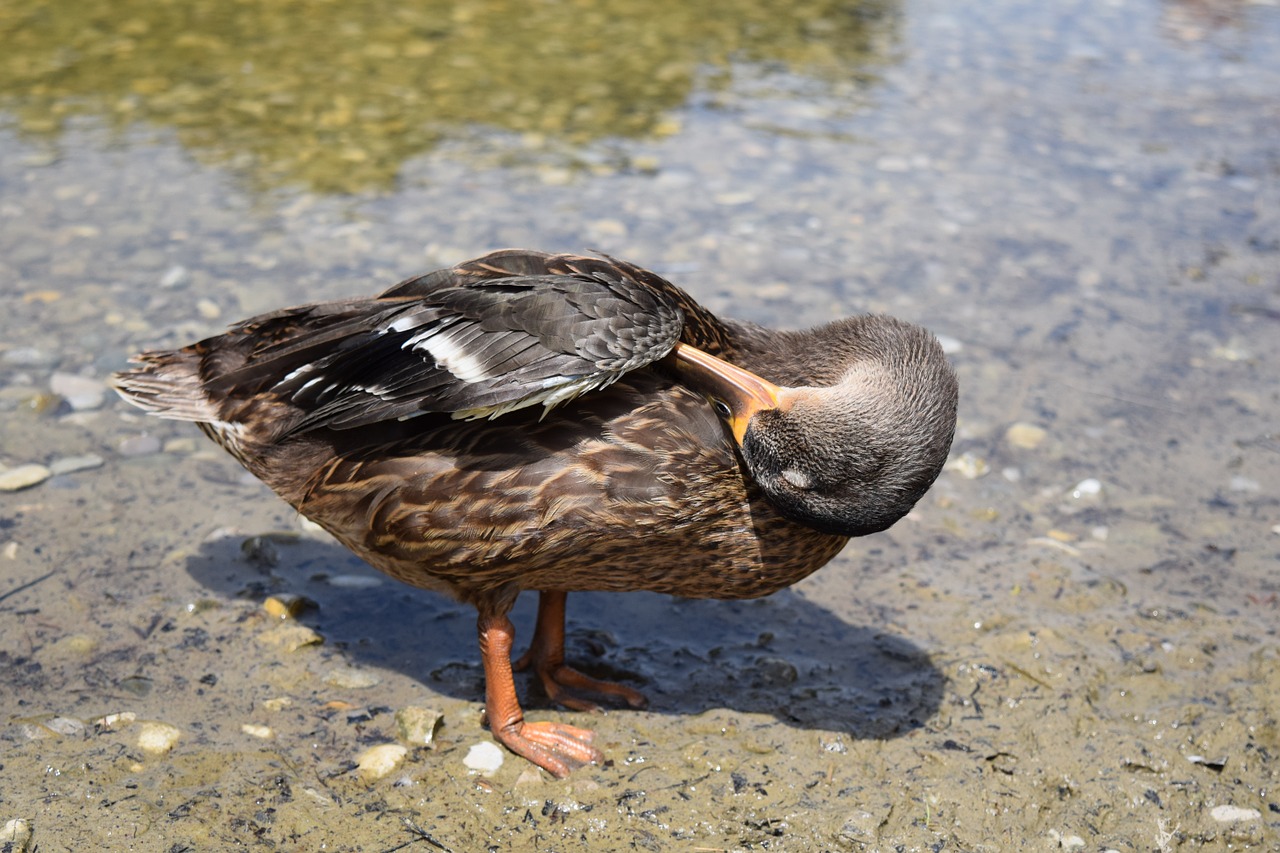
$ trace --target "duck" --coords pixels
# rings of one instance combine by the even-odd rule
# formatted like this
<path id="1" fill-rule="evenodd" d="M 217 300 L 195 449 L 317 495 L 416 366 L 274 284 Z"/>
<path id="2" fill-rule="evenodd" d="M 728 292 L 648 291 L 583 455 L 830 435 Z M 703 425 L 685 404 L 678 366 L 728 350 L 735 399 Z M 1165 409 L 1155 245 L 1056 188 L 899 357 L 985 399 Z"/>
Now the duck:
<path id="1" fill-rule="evenodd" d="M 879 314 L 854 315 L 805 331 L 778 330 L 716 316 L 655 272 L 615 258 L 508 249 L 403 281 L 377 296 L 301 305 L 246 319 L 218 335 L 178 349 L 144 351 L 112 379 L 123 399 L 158 417 L 193 422 L 289 504 L 375 568 L 406 584 L 437 591 L 474 607 L 485 683 L 484 718 L 497 741 L 557 777 L 606 760 L 589 729 L 563 722 L 525 720 L 512 672 L 531 669 L 551 701 L 572 711 L 598 711 L 600 701 L 644 709 L 647 697 L 631 686 L 594 679 L 568 665 L 564 652 L 567 593 L 644 590 L 688 598 L 741 599 L 770 595 L 806 577 L 833 559 L 851 538 L 882 532 L 906 515 L 939 477 L 955 433 L 958 382 L 935 336 L 920 326 Z M 535 625 L 527 651 L 517 658 L 510 609 L 524 591 L 539 593 Z"/>

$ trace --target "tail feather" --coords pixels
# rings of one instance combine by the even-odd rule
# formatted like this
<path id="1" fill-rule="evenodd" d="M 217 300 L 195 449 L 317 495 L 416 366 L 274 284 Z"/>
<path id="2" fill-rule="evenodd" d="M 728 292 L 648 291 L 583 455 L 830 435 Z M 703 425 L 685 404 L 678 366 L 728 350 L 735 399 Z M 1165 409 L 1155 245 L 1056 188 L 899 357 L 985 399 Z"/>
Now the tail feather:
<path id="1" fill-rule="evenodd" d="M 123 399 L 151 414 L 168 419 L 207 423 L 220 420 L 216 404 L 206 393 L 200 371 L 201 356 L 189 347 L 178 350 L 145 352 L 131 359 L 138 366 L 116 373 L 110 383 Z"/>

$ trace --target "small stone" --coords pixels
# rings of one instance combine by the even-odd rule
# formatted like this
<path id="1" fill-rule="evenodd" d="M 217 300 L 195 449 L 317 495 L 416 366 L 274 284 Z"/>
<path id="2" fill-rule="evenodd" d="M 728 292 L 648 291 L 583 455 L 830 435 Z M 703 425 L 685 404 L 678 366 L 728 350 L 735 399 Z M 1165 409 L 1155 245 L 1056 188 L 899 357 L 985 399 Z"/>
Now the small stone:
<path id="1" fill-rule="evenodd" d="M 7 821 L 0 829 L 0 849 L 14 853 L 25 853 L 29 851 L 33 833 L 27 819 L 15 818 Z"/>
<path id="2" fill-rule="evenodd" d="M 211 320 L 219 318 L 222 313 L 221 308 L 211 300 L 207 298 L 202 298 L 196 302 L 196 308 L 201 317 L 205 319 Z"/>
<path id="3" fill-rule="evenodd" d="M 543 774 L 539 767 L 531 765 L 523 770 L 517 778 L 514 787 L 518 788 L 532 784 L 543 782 Z"/>
<path id="4" fill-rule="evenodd" d="M 181 736 L 181 732 L 177 727 L 167 723 L 150 721 L 142 724 L 138 734 L 137 745 L 146 752 L 158 755 L 166 753 L 173 749 Z"/>
<path id="5" fill-rule="evenodd" d="M 390 774 L 395 769 L 408 753 L 408 748 L 400 744 L 380 744 L 367 749 L 357 757 L 357 768 L 362 777 L 368 782 L 376 781 Z"/>
<path id="6" fill-rule="evenodd" d="M 783 658 L 770 656 L 758 658 L 751 672 L 762 685 L 773 687 L 794 684 L 798 677 L 798 673 L 795 666 Z"/>
<path id="7" fill-rule="evenodd" d="M 195 438 L 184 437 L 170 439 L 164 442 L 162 449 L 164 453 L 171 454 L 183 454 L 194 453 L 198 447 Z"/>
<path id="8" fill-rule="evenodd" d="M 104 463 L 104 459 L 96 454 L 87 454 L 78 456 L 65 457 L 52 461 L 49 468 L 53 475 L 62 475 L 101 467 Z"/>
<path id="9" fill-rule="evenodd" d="M 137 718 L 136 712 L 126 711 L 107 714 L 92 721 L 95 728 L 104 731 L 109 731 L 125 727 L 135 722 Z"/>
<path id="10" fill-rule="evenodd" d="M 272 616 L 284 620 L 295 618 L 302 613 L 317 606 L 314 601 L 304 596 L 293 594 L 282 594 L 272 595 L 264 601 L 264 609 Z"/>
<path id="11" fill-rule="evenodd" d="M 60 638 L 52 647 L 59 653 L 74 655 L 87 655 L 93 652 L 97 647 L 97 641 L 92 637 L 82 634 L 74 634 Z"/>
<path id="12" fill-rule="evenodd" d="M 295 652 L 308 646 L 324 644 L 323 637 L 311 628 L 295 623 L 286 623 L 259 634 L 256 639 L 259 643 L 276 647 L 288 652 Z"/>
<path id="13" fill-rule="evenodd" d="M 485 776 L 492 776 L 501 766 L 504 760 L 503 752 L 498 746 L 491 742 L 486 741 L 472 745 L 463 760 L 464 765 L 471 770 Z"/>
<path id="14" fill-rule="evenodd" d="M 414 706 L 409 706 L 396 711 L 394 716 L 397 729 L 397 737 L 401 742 L 415 747 L 428 746 L 433 742 L 435 733 L 443 716 L 441 712 L 429 708 Z"/>
<path id="15" fill-rule="evenodd" d="M 323 681 L 330 686 L 345 689 L 365 689 L 375 686 L 381 682 L 381 678 L 372 673 L 352 667 L 345 667 L 329 671 Z"/>
<path id="16" fill-rule="evenodd" d="M 262 705 L 265 710 L 273 712 L 278 712 L 293 706 L 293 700 L 289 697 L 276 697 L 262 701 Z"/>
<path id="17" fill-rule="evenodd" d="M 1034 449 L 1042 443 L 1047 435 L 1047 431 L 1041 427 L 1026 423 L 1019 422 L 1010 426 L 1006 432 L 1006 439 L 1013 447 L 1021 449 Z"/>
<path id="18" fill-rule="evenodd" d="M 1079 500 L 1084 499 L 1094 498 L 1100 495 L 1102 491 L 1102 485 L 1100 481 L 1094 478 L 1088 478 L 1081 481 L 1071 490 L 1070 495 L 1073 499 Z"/>
<path id="19" fill-rule="evenodd" d="M 59 359 L 58 355 L 32 347 L 19 347 L 5 351 L 0 357 L 0 360 L 9 365 L 25 367 L 47 367 L 57 363 Z"/>
<path id="20" fill-rule="evenodd" d="M 983 459 L 970 452 L 966 452 L 945 464 L 945 468 L 954 472 L 967 479 L 978 479 L 989 473 L 990 469 L 988 463 Z"/>
<path id="21" fill-rule="evenodd" d="M 274 732 L 269 726 L 258 724 L 245 723 L 241 725 L 241 730 L 244 734 L 261 739 L 269 739 L 274 736 Z"/>
<path id="22" fill-rule="evenodd" d="M 106 388 L 105 384 L 100 380 L 75 374 L 54 371 L 50 380 L 50 391 L 66 400 L 73 410 L 80 411 L 97 409 L 101 407 L 104 401 Z"/>
<path id="23" fill-rule="evenodd" d="M 69 717 L 55 717 L 45 721 L 43 725 L 54 733 L 64 736 L 83 736 L 86 726 L 84 722 L 78 719 Z"/>
<path id="24" fill-rule="evenodd" d="M 184 283 L 188 280 L 189 276 L 188 270 L 182 265 L 174 265 L 168 269 L 159 281 L 160 286 L 166 288 L 171 288 L 176 287 Z"/>
<path id="25" fill-rule="evenodd" d="M 1229 489 L 1234 492 L 1259 492 L 1261 487 L 1259 482 L 1250 478 L 1242 476 L 1235 476 L 1230 479 Z"/>
<path id="26" fill-rule="evenodd" d="M 1261 818 L 1261 811 L 1254 809 L 1228 805 L 1215 806 L 1210 813 L 1215 820 L 1221 822 L 1232 822 L 1250 820 L 1256 820 Z"/>
<path id="27" fill-rule="evenodd" d="M 126 457 L 149 455 L 159 452 L 162 448 L 162 443 L 158 437 L 147 434 L 142 434 L 124 439 L 118 446 L 118 450 L 121 455 Z"/>
<path id="28" fill-rule="evenodd" d="M 38 464 L 30 463 L 17 466 L 0 472 L 0 492 L 8 492 L 21 490 L 38 484 L 49 478 L 52 473 L 48 467 Z"/>

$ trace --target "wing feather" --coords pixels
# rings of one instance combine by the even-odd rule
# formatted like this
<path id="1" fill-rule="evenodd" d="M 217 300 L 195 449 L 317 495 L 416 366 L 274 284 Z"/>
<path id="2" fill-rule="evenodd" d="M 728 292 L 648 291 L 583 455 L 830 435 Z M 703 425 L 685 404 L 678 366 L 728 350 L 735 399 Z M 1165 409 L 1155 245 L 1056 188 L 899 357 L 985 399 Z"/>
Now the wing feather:
<path id="1" fill-rule="evenodd" d="M 263 335 L 243 363 L 210 381 L 232 396 L 250 386 L 302 411 L 289 433 L 324 427 L 344 429 L 429 413 L 446 413 L 458 418 L 492 417 L 537 404 L 549 409 L 611 382 L 668 354 L 682 335 L 683 317 L 680 306 L 670 295 L 628 274 L 625 268 L 595 259 L 582 270 L 570 267 L 550 270 L 544 256 L 497 255 L 491 264 L 484 259 L 403 282 L 377 298 L 330 306 L 308 306 L 249 321 L 230 334 Z M 264 325 L 283 327 L 263 336 Z"/>

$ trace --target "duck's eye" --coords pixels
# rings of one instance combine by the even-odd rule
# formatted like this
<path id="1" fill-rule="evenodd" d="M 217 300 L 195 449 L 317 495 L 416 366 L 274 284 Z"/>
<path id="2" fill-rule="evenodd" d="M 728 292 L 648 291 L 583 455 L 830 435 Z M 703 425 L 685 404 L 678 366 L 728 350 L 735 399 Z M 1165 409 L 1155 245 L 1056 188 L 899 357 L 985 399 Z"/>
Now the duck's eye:
<path id="1" fill-rule="evenodd" d="M 719 416 L 725 419 L 728 419 L 732 417 L 732 410 L 725 401 L 715 398 L 711 398 L 710 402 Z"/>

